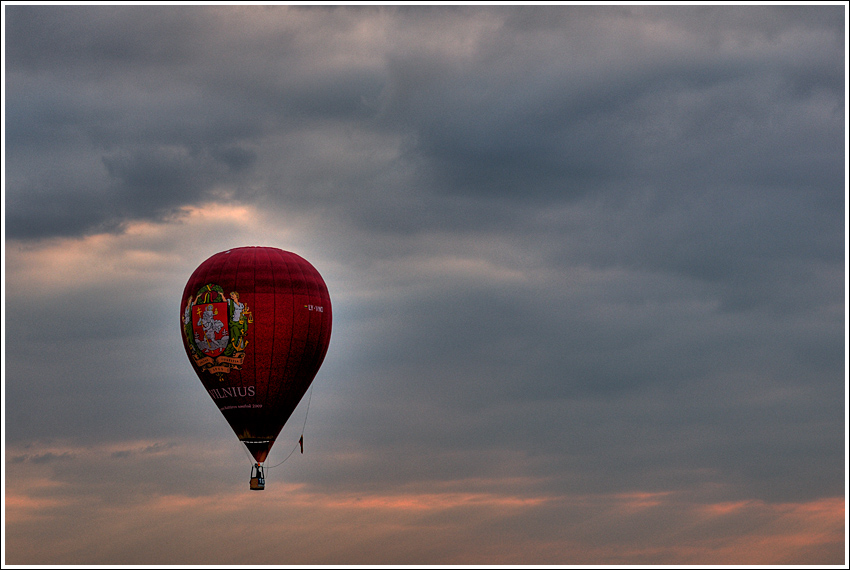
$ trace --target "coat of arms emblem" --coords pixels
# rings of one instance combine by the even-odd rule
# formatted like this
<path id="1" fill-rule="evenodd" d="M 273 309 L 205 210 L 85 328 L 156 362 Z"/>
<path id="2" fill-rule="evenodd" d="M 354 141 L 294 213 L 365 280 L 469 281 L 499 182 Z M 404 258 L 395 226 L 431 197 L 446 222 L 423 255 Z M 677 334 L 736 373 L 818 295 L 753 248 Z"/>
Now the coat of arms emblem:
<path id="1" fill-rule="evenodd" d="M 240 369 L 245 356 L 245 349 L 248 343 L 246 336 L 249 323 L 253 323 L 253 316 L 246 304 L 240 302 L 238 292 L 232 290 L 227 298 L 219 285 L 207 284 L 200 288 L 196 294 L 188 298 L 183 317 L 183 330 L 194 362 L 201 369 L 216 375 L 221 382 L 224 374 L 229 373 L 231 369 Z"/>

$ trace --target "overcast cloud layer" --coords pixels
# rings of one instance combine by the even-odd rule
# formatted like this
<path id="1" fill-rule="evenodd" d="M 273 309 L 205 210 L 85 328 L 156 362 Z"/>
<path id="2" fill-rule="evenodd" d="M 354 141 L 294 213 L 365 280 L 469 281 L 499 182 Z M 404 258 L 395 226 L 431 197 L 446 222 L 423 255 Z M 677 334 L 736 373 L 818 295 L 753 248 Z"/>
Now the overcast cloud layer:
<path id="1" fill-rule="evenodd" d="M 539 564 L 846 564 L 846 6 L 536 6 L 532 7 L 4 6 L 5 50 L 4 321 L 5 563 L 284 564 Z M 218 251 L 241 245 L 267 245 L 297 252 L 324 275 L 334 303 L 334 330 L 328 356 L 313 386 L 303 454 L 272 471 L 264 494 L 247 491 L 248 463 L 236 439 L 193 374 L 179 340 L 179 296 L 193 268 Z M 268 460 L 273 465 L 288 454 L 308 411 L 303 401 Z"/>

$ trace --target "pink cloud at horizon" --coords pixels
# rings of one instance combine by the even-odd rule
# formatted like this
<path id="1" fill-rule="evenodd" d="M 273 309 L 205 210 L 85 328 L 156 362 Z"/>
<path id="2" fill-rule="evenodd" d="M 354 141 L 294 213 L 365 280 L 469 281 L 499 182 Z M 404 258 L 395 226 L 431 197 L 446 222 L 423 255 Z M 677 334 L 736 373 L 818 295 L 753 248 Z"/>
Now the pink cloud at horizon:
<path id="1" fill-rule="evenodd" d="M 12 564 L 796 564 L 841 564 L 844 555 L 845 503 L 841 496 L 801 502 L 768 503 L 762 500 L 706 501 L 699 491 L 607 493 L 597 494 L 542 494 L 532 491 L 534 482 L 524 479 L 424 482 L 381 491 L 324 491 L 319 485 L 273 481 L 262 494 L 249 492 L 245 482 L 236 489 L 200 491 L 188 483 L 183 491 L 145 491 L 129 482 L 123 495 L 97 488 L 97 481 L 59 480 L 46 469 L 30 480 L 20 475 L 32 465 L 22 461 L 9 463 L 7 455 L 6 524 L 6 562 Z M 170 454 L 143 442 L 131 448 L 162 458 Z M 85 450 L 50 451 L 56 457 L 78 457 L 87 462 Z M 104 481 L 104 488 L 117 483 Z"/>

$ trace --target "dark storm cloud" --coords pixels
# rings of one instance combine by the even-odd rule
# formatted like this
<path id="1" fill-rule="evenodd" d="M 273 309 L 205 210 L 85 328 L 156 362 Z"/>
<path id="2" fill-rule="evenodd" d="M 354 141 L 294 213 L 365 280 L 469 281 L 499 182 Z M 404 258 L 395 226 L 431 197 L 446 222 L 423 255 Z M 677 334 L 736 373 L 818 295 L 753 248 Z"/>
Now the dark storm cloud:
<path id="1" fill-rule="evenodd" d="M 234 24 L 257 25 L 244 11 L 227 9 L 200 11 L 185 7 L 61 7 L 13 7 L 9 12 L 8 142 L 12 154 L 10 196 L 21 203 L 10 223 L 11 236 L 32 237 L 81 231 L 136 218 L 155 218 L 182 206 L 220 197 L 214 186 L 228 185 L 231 196 L 276 195 L 275 189 L 256 172 L 258 154 L 274 152 L 271 132 L 294 136 L 306 120 L 326 122 L 356 133 L 397 133 L 404 141 L 395 160 L 379 159 L 373 169 L 343 177 L 314 169 L 315 157 L 306 156 L 281 174 L 281 186 L 303 186 L 307 172 L 315 185 L 339 185 L 335 199 L 368 227 L 385 199 L 385 183 L 397 194 L 470 193 L 481 198 L 566 200 L 650 184 L 653 192 L 678 192 L 683 184 L 700 191 L 712 184 L 737 185 L 793 184 L 818 191 L 841 180 L 840 151 L 843 86 L 839 34 L 834 24 L 822 21 L 828 6 L 791 16 L 780 7 L 735 12 L 733 8 L 679 10 L 570 7 L 469 9 L 267 9 L 270 20 L 305 20 L 341 37 L 337 44 L 320 45 L 291 25 L 275 33 L 260 28 L 250 41 L 233 34 Z M 36 164 L 27 164 L 27 140 L 43 149 L 47 140 L 88 147 L 89 175 L 97 189 L 87 201 L 55 174 L 44 180 L 43 153 Z M 329 55 L 345 48 L 355 23 L 391 18 L 383 30 L 387 40 L 362 59 L 341 66 Z M 484 22 L 460 56 L 449 54 L 462 21 Z M 50 193 L 67 217 L 47 213 L 40 222 L 32 188 Z M 418 200 L 387 214 L 399 218 L 401 230 L 427 205 Z M 435 26 L 452 39 L 447 45 L 425 41 Z M 51 156 L 67 171 L 71 158 L 54 151 Z M 402 178 L 381 175 L 389 170 L 404 173 Z M 285 206 L 293 190 L 278 195 Z M 478 220 L 463 215 L 464 225 Z"/>
<path id="2" fill-rule="evenodd" d="M 789 149 L 814 144 L 832 154 L 823 158 L 835 162 L 835 142 L 841 138 L 843 87 L 840 59 L 840 35 L 831 30 L 805 40 L 805 50 L 793 50 L 799 38 L 777 41 L 778 46 L 757 46 L 741 49 L 708 49 L 715 40 L 713 30 L 688 30 L 686 43 L 679 37 L 666 41 L 664 33 L 680 34 L 708 15 L 701 11 L 680 11 L 680 17 L 659 30 L 661 38 L 640 37 L 631 30 L 596 21 L 583 10 L 551 10 L 549 26 L 532 26 L 527 22 L 514 34 L 512 16 L 522 9 L 509 12 L 504 25 L 481 41 L 477 53 L 461 63 L 445 62 L 433 55 L 398 56 L 391 59 L 388 107 L 402 120 L 415 124 L 420 152 L 434 160 L 432 166 L 450 190 L 469 189 L 490 195 L 508 192 L 526 197 L 544 192 L 561 198 L 598 189 L 611 180 L 672 180 L 676 185 L 688 180 L 700 186 L 712 180 L 734 183 L 740 179 L 762 179 L 780 169 L 776 180 L 787 180 L 789 171 L 821 176 L 823 172 L 779 160 Z M 634 14 L 615 10 L 605 13 L 611 20 L 652 25 L 663 10 L 638 11 Z M 795 122 L 808 122 L 808 105 L 824 106 L 817 130 L 828 138 L 811 137 L 808 129 L 797 131 Z M 822 91 L 822 101 L 806 101 L 816 89 Z M 840 174 L 832 167 L 830 182 L 840 182 Z M 815 56 L 820 47 L 829 49 L 828 57 Z M 573 30 L 576 20 L 592 30 Z"/>
<path id="3" fill-rule="evenodd" d="M 20 470 L 35 464 L 89 497 L 125 504 L 118 480 L 137 483 L 132 500 L 185 488 L 183 454 L 216 464 L 186 468 L 194 497 L 222 492 L 218 480 L 242 476 L 241 448 L 186 364 L 176 327 L 179 290 L 197 263 L 245 236 L 293 248 L 317 264 L 334 298 L 334 336 L 312 400 L 307 444 L 317 458 L 286 477 L 312 493 L 360 493 L 516 482 L 519 497 L 560 496 L 559 509 L 574 511 L 564 497 L 645 492 L 689 497 L 701 505 L 729 501 L 806 502 L 843 494 L 845 314 L 845 29 L 841 6 L 258 7 L 83 7 L 6 6 L 6 222 L 10 264 L 6 371 L 6 442 L 18 446 L 10 461 Z M 90 479 L 90 458 L 102 452 L 108 488 Z M 559 529 L 562 511 L 551 506 L 537 525 Z M 222 452 L 188 450 L 199 441 L 234 443 Z M 221 207 L 217 217 L 191 214 L 213 204 Z M 63 246 L 79 265 L 58 262 Z M 622 533 L 645 532 L 620 521 Z"/>
<path id="4" fill-rule="evenodd" d="M 274 42 L 268 56 L 271 75 L 252 59 L 252 67 L 242 64 L 232 33 L 220 42 L 213 31 L 227 27 L 228 19 L 216 17 L 216 10 L 200 20 L 181 8 L 135 9 L 128 7 L 96 9 L 9 7 L 10 43 L 7 97 L 9 101 L 6 130 L 10 160 L 8 198 L 13 207 L 7 219 L 9 237 L 31 238 L 82 234 L 123 227 L 124 222 L 136 219 L 162 219 L 184 206 L 241 195 L 250 196 L 258 137 L 283 123 L 301 121 L 310 116 L 344 116 L 361 109 L 360 98 L 369 94 L 370 77 L 342 71 L 339 77 L 311 75 L 306 89 L 297 79 L 305 74 L 290 65 L 274 73 L 286 34 Z M 219 65 L 203 63 L 220 51 Z M 259 57 L 256 44 L 248 49 Z"/>
<path id="5" fill-rule="evenodd" d="M 34 238 L 114 230 L 133 219 L 164 219 L 186 206 L 217 200 L 254 200 L 284 209 L 321 207 L 344 227 L 364 234 L 351 243 L 350 256 L 415 255 L 423 246 L 413 238 L 431 232 L 467 237 L 483 230 L 536 259 L 516 269 L 528 272 L 538 263 L 565 270 L 576 265 L 655 272 L 681 281 L 685 297 L 706 294 L 725 311 L 763 306 L 793 311 L 815 308 L 822 300 L 795 296 L 796 287 L 821 284 L 822 270 L 842 257 L 843 97 L 840 26 L 824 14 L 841 15 L 838 8 L 607 8 L 574 7 L 469 9 L 263 9 L 271 20 L 286 24 L 276 31 L 259 28 L 251 39 L 232 31 L 234 23 L 258 25 L 257 11 L 179 7 L 25 7 L 8 8 L 7 140 L 9 149 L 6 224 L 10 238 Z M 555 295 L 540 308 L 509 318 L 516 295 L 540 295 L 532 289 L 460 291 L 449 316 L 440 311 L 448 283 L 433 283 L 439 292 L 423 302 L 424 321 L 436 328 L 487 313 L 503 320 L 481 323 L 482 333 L 505 330 L 508 321 L 543 323 L 541 336 L 572 337 L 558 325 L 582 315 L 551 313 L 563 298 Z M 387 43 L 348 65 L 333 63 L 357 25 L 380 21 Z M 363 159 L 341 163 L 331 146 L 360 151 Z M 330 46 L 308 39 L 319 30 L 341 34 Z M 368 239 L 368 232 L 409 237 L 390 243 Z M 468 45 L 455 35 L 466 23 L 476 27 Z M 634 296 L 642 299 L 661 279 L 649 279 Z M 621 335 L 632 339 L 637 331 L 626 318 Z M 316 27 L 308 33 L 287 22 L 302 20 Z M 324 51 L 315 55 L 302 51 L 305 44 Z M 448 42 L 431 41 L 436 28 Z"/>

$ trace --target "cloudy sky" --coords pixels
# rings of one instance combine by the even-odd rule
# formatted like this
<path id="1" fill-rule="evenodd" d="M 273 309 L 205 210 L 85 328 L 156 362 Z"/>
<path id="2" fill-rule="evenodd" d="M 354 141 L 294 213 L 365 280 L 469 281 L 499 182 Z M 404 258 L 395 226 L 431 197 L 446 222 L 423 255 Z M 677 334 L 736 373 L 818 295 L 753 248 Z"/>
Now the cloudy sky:
<path id="1" fill-rule="evenodd" d="M 846 6 L 244 6 L 4 6 L 5 59 L 4 308 L 5 564 L 843 564 L 846 560 L 845 400 L 846 268 Z M 179 297 L 194 268 L 214 253 L 242 245 L 270 245 L 303 255 L 323 274 L 333 299 L 334 327 L 329 351 L 308 402 L 299 405 L 268 460 L 282 462 L 304 429 L 305 452 L 270 470 L 263 493 L 248 491 L 249 459 L 190 367 L 180 341 Z"/>

